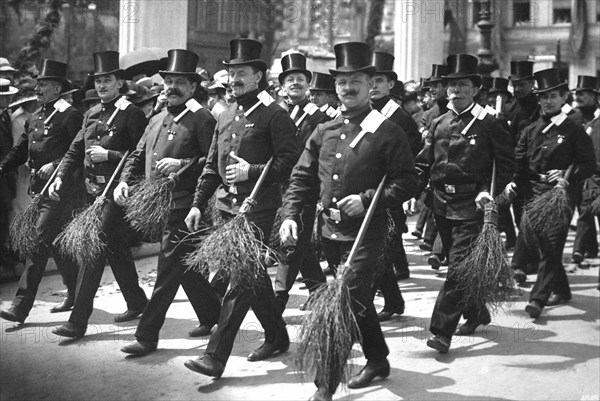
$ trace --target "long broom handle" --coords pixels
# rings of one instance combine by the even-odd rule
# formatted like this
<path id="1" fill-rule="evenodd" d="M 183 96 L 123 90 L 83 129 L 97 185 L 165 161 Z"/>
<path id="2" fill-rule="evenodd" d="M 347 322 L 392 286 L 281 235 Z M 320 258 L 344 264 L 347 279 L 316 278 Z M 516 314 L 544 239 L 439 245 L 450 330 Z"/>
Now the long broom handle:
<path id="1" fill-rule="evenodd" d="M 566 181 L 570 180 L 569 179 L 575 164 L 576 163 L 572 163 L 568 168 L 565 173 L 564 177 L 562 178 Z"/>
<path id="2" fill-rule="evenodd" d="M 387 175 L 384 175 L 375 193 L 366 215 L 362 223 L 357 236 L 350 251 L 349 256 L 345 263 L 345 267 L 352 265 L 354 259 L 363 240 L 371 220 L 375 212 L 376 207 L 382 192 Z"/>
<path id="3" fill-rule="evenodd" d="M 273 157 L 271 157 L 264 168 L 259 177 L 251 193 L 248 198 L 254 200 L 256 197 L 262 185 L 266 178 L 267 173 L 271 166 L 273 161 Z"/>
<path id="4" fill-rule="evenodd" d="M 126 151 L 126 152 L 123 156 L 117 167 L 114 171 L 110 179 L 101 195 L 101 197 L 105 197 L 108 191 L 114 180 L 122 168 L 130 152 L 131 151 Z"/>
<path id="5" fill-rule="evenodd" d="M 496 188 L 496 162 L 494 157 L 493 162 L 492 177 L 491 181 L 490 194 L 493 198 Z"/>
<path id="6" fill-rule="evenodd" d="M 41 196 L 44 196 L 43 195 L 46 191 L 55 178 L 63 162 L 62 158 L 59 164 L 54 171 L 50 177 L 40 193 Z"/>
<path id="7" fill-rule="evenodd" d="M 197 163 L 199 159 L 199 155 L 197 156 L 196 156 L 187 164 L 174 174 L 178 177 L 180 176 L 188 169 L 193 165 Z"/>

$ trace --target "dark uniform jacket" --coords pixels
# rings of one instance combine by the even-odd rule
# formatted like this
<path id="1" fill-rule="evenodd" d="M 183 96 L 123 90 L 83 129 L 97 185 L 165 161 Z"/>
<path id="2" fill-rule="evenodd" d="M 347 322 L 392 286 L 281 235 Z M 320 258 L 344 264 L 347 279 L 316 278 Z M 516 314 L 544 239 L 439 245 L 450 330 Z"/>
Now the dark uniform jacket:
<path id="1" fill-rule="evenodd" d="M 188 110 L 177 123 L 172 120 L 186 109 L 185 104 L 174 107 L 169 107 L 158 114 L 151 119 L 136 149 L 128 159 L 120 180 L 131 183 L 136 176 L 144 176 L 148 178 L 161 177 L 156 168 L 157 162 L 164 158 L 169 157 L 177 159 L 184 159 L 182 168 L 193 161 L 195 157 L 199 157 L 194 166 L 190 166 L 178 179 L 173 192 L 173 198 L 176 208 L 189 208 L 193 200 L 193 196 L 197 181 L 205 163 L 213 135 L 216 122 L 211 112 L 203 108 L 194 113 Z"/>
<path id="2" fill-rule="evenodd" d="M 142 110 L 132 104 L 128 104 L 126 108 L 118 110 L 109 127 L 107 124 L 117 108 L 115 104 L 119 101 L 119 97 L 110 102 L 98 104 L 86 112 L 82 128 L 73 142 L 65 156 L 65 160 L 58 174 L 59 178 L 65 176 L 74 167 L 83 165 L 86 177 L 96 190 L 91 193 L 88 187 L 88 192 L 93 195 L 98 195 L 104 188 L 126 151 L 133 151 L 141 137 L 147 124 L 146 118 Z M 108 150 L 108 160 L 100 163 L 93 163 L 86 153 L 87 149 L 95 145 L 100 146 Z"/>
<path id="3" fill-rule="evenodd" d="M 27 162 L 32 171 L 30 186 L 32 193 L 40 193 L 47 181 L 40 178 L 34 173 L 44 165 L 51 162 L 57 167 L 82 125 L 83 116 L 78 110 L 71 106 L 63 112 L 57 112 L 45 127 L 44 122 L 55 110 L 54 105 L 59 99 L 55 99 L 36 110 L 25 123 L 25 130 L 16 146 L 11 149 L 0 165 L 4 171 L 9 170 Z"/>
<path id="4" fill-rule="evenodd" d="M 435 213 L 452 220 L 475 220 L 481 215 L 476 209 L 475 198 L 480 191 L 490 191 L 493 161 L 496 163 L 496 189 L 502 189 L 511 180 L 515 165 L 511 141 L 503 123 L 499 120 L 487 114 L 482 120 L 477 119 L 465 134 L 461 133 L 474 117 L 471 111 L 475 105 L 473 104 L 459 115 L 452 109 L 435 120 L 426 140 L 424 148 L 416 158 L 416 163 L 421 175 L 422 187 L 429 175 L 433 189 L 433 209 Z"/>
<path id="5" fill-rule="evenodd" d="M 444 99 L 437 101 L 432 107 L 424 112 L 423 116 L 419 125 L 419 132 L 427 134 L 426 131 L 430 130 L 434 120 L 448 111 L 448 106 L 447 108 L 448 101 Z"/>
<path id="6" fill-rule="evenodd" d="M 290 115 L 294 114 L 293 120 L 297 128 L 297 137 L 300 148 L 304 148 L 305 143 L 316 127 L 319 124 L 330 120 L 329 116 L 321 111 L 318 107 L 311 103 L 306 98 L 302 102 L 290 109 Z M 298 110 L 294 113 L 297 106 Z"/>
<path id="7" fill-rule="evenodd" d="M 262 210 L 277 209 L 281 203 L 280 186 L 289 176 L 291 170 L 298 159 L 300 151 L 296 137 L 297 128 L 286 111 L 274 102 L 267 105 L 272 99 L 264 102 L 258 99 L 259 91 L 256 90 L 243 95 L 225 111 L 220 114 L 217 123 L 205 166 L 197 186 L 193 205 L 204 211 L 211 196 L 216 191 L 216 208 L 236 215 L 245 198 L 249 196 L 267 162 L 273 156 L 273 161 L 265 180 L 256 198 L 255 211 Z M 250 163 L 249 180 L 228 185 L 226 179 L 226 165 L 238 163 L 229 156 L 231 152 Z M 266 98 L 266 92 L 261 92 L 259 96 Z"/>
<path id="8" fill-rule="evenodd" d="M 417 188 L 417 182 L 413 159 L 406 135 L 381 114 L 367 107 L 358 112 L 342 114 L 333 120 L 319 125 L 309 140 L 292 174 L 281 212 L 282 219 L 293 219 L 298 222 L 302 207 L 311 202 L 317 195 L 324 208 L 322 223 L 322 235 L 327 238 L 339 241 L 351 241 L 356 238 L 364 216 L 350 217 L 342 213 L 340 222 L 336 223 L 330 213 L 330 208 L 337 208 L 337 201 L 349 195 L 359 194 L 366 211 L 369 206 L 381 179 L 387 174 L 386 185 L 380 201 L 366 234 L 366 238 L 383 238 L 387 232 L 385 208 L 400 209 L 403 202 L 413 197 Z M 361 124 L 372 111 L 382 122 L 374 132 L 366 132 L 352 149 L 349 145 L 355 141 L 361 132 Z"/>
<path id="9" fill-rule="evenodd" d="M 516 98 L 511 102 L 506 105 L 506 110 L 507 122 L 509 125 L 512 139 L 515 146 L 518 142 L 523 129 L 538 119 L 540 115 L 540 110 L 536 94 L 533 92 L 523 98 L 519 99 Z"/>
<path id="10" fill-rule="evenodd" d="M 570 178 L 571 183 L 579 182 L 592 175 L 596 167 L 592 142 L 590 138 L 582 127 L 569 118 L 565 119 L 559 126 L 553 126 L 545 133 L 541 133 L 550 123 L 550 117 L 542 116 L 534 123 L 525 128 L 515 150 L 517 169 L 515 175 L 515 182 L 527 182 L 535 195 L 542 193 L 554 187 L 556 183 L 546 183 L 544 177 L 548 171 L 556 169 L 566 170 L 572 163 L 576 163 Z M 569 193 L 578 187 L 575 185 L 569 185 Z"/>
<path id="11" fill-rule="evenodd" d="M 600 106 L 596 104 L 596 105 L 589 106 L 583 107 L 579 107 L 575 108 L 580 114 L 582 122 L 582 123 L 586 128 L 590 122 L 595 119 L 598 114 L 596 113 L 600 113 Z"/>
<path id="12" fill-rule="evenodd" d="M 0 160 L 2 160 L 13 147 L 12 126 L 11 117 L 8 112 L 8 109 L 4 109 L 0 114 Z M 0 206 L 8 210 L 10 209 L 10 202 L 16 195 L 16 172 L 4 172 L 0 178 Z"/>
<path id="13" fill-rule="evenodd" d="M 410 115 L 396 102 L 389 96 L 386 96 L 382 98 L 371 102 L 372 108 L 380 112 L 397 126 L 401 128 L 406 136 L 409 143 L 413 158 L 417 155 L 422 148 L 423 144 L 419 130 L 417 125 Z"/>

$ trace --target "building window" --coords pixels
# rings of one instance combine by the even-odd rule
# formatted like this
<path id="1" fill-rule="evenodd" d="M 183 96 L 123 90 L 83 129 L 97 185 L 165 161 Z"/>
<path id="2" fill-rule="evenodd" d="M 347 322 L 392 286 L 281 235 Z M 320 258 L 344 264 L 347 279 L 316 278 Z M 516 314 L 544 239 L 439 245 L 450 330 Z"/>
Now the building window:
<path id="1" fill-rule="evenodd" d="M 571 23 L 571 0 L 553 0 L 553 24 L 560 24 Z"/>
<path id="2" fill-rule="evenodd" d="M 518 26 L 526 24 L 527 26 L 531 21 L 531 0 L 514 0 L 513 6 L 513 10 L 514 14 L 513 15 L 514 25 Z"/>

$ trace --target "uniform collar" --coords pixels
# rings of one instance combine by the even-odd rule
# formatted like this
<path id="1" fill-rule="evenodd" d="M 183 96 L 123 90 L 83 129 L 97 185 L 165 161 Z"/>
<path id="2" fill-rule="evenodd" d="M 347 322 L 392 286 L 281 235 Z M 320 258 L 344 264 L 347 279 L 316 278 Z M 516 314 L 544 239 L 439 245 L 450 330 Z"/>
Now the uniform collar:
<path id="1" fill-rule="evenodd" d="M 43 104 L 42 109 L 44 111 L 48 110 L 53 108 L 55 103 L 59 100 L 60 97 L 58 97 L 48 102 Z"/>
<path id="2" fill-rule="evenodd" d="M 390 99 L 391 101 L 391 96 L 388 95 L 381 98 L 380 99 L 372 100 L 371 101 L 372 108 L 378 111 L 381 111 L 386 104 L 387 104 Z"/>
<path id="3" fill-rule="evenodd" d="M 452 107 L 448 107 L 453 113 L 455 116 L 455 117 L 463 115 L 470 112 L 473 107 L 475 106 L 475 102 L 473 102 L 473 103 L 460 113 L 457 111 Z M 448 103 L 449 105 L 451 104 L 449 103 Z"/>
<path id="4" fill-rule="evenodd" d="M 115 107 L 115 104 L 120 97 L 119 95 L 112 100 L 108 102 L 104 103 L 101 102 L 100 105 L 101 105 L 101 109 L 104 110 L 109 109 Z"/>
<path id="5" fill-rule="evenodd" d="M 365 106 L 360 108 L 349 111 L 342 107 L 342 113 L 343 117 L 349 119 L 353 119 L 360 116 L 368 114 L 371 110 L 370 102 L 369 104 L 368 102 Z"/>
<path id="6" fill-rule="evenodd" d="M 258 97 L 256 96 L 262 91 L 259 89 L 255 89 L 255 90 L 248 92 L 244 94 L 239 97 L 236 97 L 236 102 L 246 110 L 247 109 L 251 107 L 258 101 Z"/>
<path id="7" fill-rule="evenodd" d="M 176 116 L 178 115 L 185 110 L 187 106 L 185 105 L 187 104 L 183 103 L 175 106 L 167 106 L 166 108 L 168 112 L 169 113 Z"/>

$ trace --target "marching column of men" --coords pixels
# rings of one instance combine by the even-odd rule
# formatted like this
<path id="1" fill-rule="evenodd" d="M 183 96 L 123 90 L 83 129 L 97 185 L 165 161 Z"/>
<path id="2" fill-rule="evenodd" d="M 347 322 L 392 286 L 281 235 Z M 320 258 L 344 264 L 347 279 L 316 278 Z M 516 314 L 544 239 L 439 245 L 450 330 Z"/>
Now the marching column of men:
<path id="1" fill-rule="evenodd" d="M 203 78 L 196 72 L 199 55 L 184 49 L 170 49 L 163 71 L 165 108 L 146 113 L 127 100 L 126 72 L 120 67 L 117 51 L 95 52 L 92 78 L 99 102 L 83 115 L 60 98 L 70 89 L 66 64 L 43 59 L 36 90 L 42 105 L 28 120 L 20 141 L 0 158 L 0 174 L 7 174 L 25 162 L 31 169 L 31 194 L 39 193 L 56 169 L 56 175 L 40 205 L 36 229 L 40 248 L 28 264 L 11 307 L 0 314 L 6 320 L 23 323 L 31 310 L 50 254 L 55 259 L 67 288 L 67 298 L 51 312 L 73 310 L 67 322 L 52 331 L 60 337 L 84 337 L 107 260 L 128 306 L 126 312 L 113 318 L 118 323 L 140 318 L 133 342 L 122 347 L 122 352 L 139 356 L 155 352 L 168 310 L 181 284 L 200 322 L 188 335 L 210 337 L 204 355 L 184 362 L 188 369 L 217 379 L 223 374 L 242 323 L 250 307 L 264 329 L 264 343 L 246 357 L 250 362 L 268 359 L 290 349 L 290 341 L 283 315 L 295 278 L 300 272 L 311 296 L 326 280 L 315 251 L 318 246 L 333 269 L 348 258 L 379 183 L 385 178 L 382 196 L 357 251 L 348 285 L 367 365 L 347 383 L 349 388 L 361 388 L 390 375 L 389 352 L 380 323 L 404 312 L 405 305 L 397 280 L 409 277 L 408 262 L 401 240 L 406 220 L 402 204 L 429 186 L 428 208 L 431 221 L 425 235 L 431 246 L 438 233 L 443 245 L 436 268 L 447 258 L 449 267 L 432 313 L 427 346 L 447 354 L 454 335 L 470 335 L 493 318 L 485 306 L 464 304 L 456 270 L 482 229 L 484 205 L 499 194 L 490 192 L 493 177 L 512 205 L 516 223 L 521 224 L 524 203 L 551 190 L 559 182 L 568 189 L 572 209 L 578 207 L 579 217 L 572 259 L 577 263 L 598 254 L 595 218 L 600 212 L 600 109 L 598 105 L 599 82 L 596 77 L 579 76 L 575 94 L 579 106 L 574 110 L 566 106 L 569 90 L 556 68 L 533 72 L 533 62 L 511 61 L 511 77 L 481 80 L 476 56 L 461 54 L 448 56 L 446 65 L 434 65 L 429 82 L 433 105 L 417 122 L 390 93 L 402 85 L 393 69 L 394 56 L 383 52 L 371 52 L 366 43 L 342 43 L 335 46 L 335 67 L 326 74 L 307 70 L 305 55 L 294 53 L 283 56 L 279 80 L 288 103 L 286 111 L 268 94 L 267 65 L 261 58 L 262 43 L 248 38 L 230 41 L 231 59 L 224 61 L 234 101 L 212 112 L 193 99 Z M 186 237 L 210 230 L 209 205 L 227 222 L 246 210 L 240 209 L 266 167 L 266 179 L 256 194 L 256 204 L 247 216 L 259 241 L 268 242 L 278 211 L 281 218 L 279 260 L 274 284 L 265 273 L 253 289 L 243 286 L 233 269 L 230 276 L 217 274 L 212 282 L 196 272 L 187 271 L 182 259 L 194 249 Z M 160 240 L 156 282 L 149 301 L 140 285 L 128 239 L 132 231 L 123 213 L 138 178 L 174 177 L 173 203 Z M 544 307 L 568 302 L 572 296 L 562 259 L 569 226 L 558 222 L 535 243 L 519 230 L 512 262 L 517 283 L 525 282 L 529 268 L 538 271 L 526 310 L 533 319 L 540 316 Z M 108 247 L 92 264 L 79 266 L 59 253 L 53 242 L 72 213 L 73 171 L 82 167 L 90 203 L 109 189 L 101 214 L 101 239 Z M 330 400 L 340 383 L 316 372 L 314 400 Z M 509 209 L 500 207 L 500 230 L 506 233 L 508 248 L 515 241 L 514 226 Z M 105 188 L 126 152 L 131 152 L 116 182 Z M 385 306 L 378 316 L 373 301 L 377 288 L 383 291 Z M 13 91 L 2 79 L 0 93 Z M 563 177 L 571 164 L 574 170 L 568 181 Z M 2 113 L 0 126 L 4 131 L 9 125 Z M 388 214 L 396 230 L 388 230 Z M 514 89 L 514 100 L 508 89 L 509 79 Z"/>

